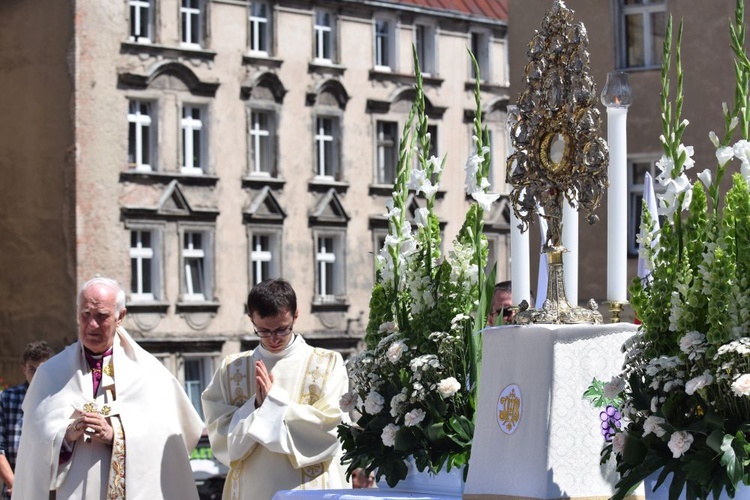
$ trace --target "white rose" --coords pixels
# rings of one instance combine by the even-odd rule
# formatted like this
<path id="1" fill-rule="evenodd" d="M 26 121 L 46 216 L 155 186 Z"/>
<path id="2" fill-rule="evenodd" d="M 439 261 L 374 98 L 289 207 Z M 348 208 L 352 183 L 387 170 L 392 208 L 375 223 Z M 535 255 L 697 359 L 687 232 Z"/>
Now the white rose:
<path id="1" fill-rule="evenodd" d="M 386 355 L 388 359 L 391 363 L 396 363 L 401 357 L 403 353 L 407 348 L 406 344 L 400 340 L 391 344 L 388 349 Z"/>
<path id="2" fill-rule="evenodd" d="M 423 421 L 426 415 L 423 409 L 414 409 L 407 413 L 404 417 L 404 422 L 407 427 L 417 425 Z"/>
<path id="3" fill-rule="evenodd" d="M 657 437 L 661 437 L 667 432 L 660 426 L 665 423 L 665 419 L 655 416 L 649 416 L 644 422 L 643 427 L 644 431 L 642 436 L 645 436 L 653 432 Z"/>
<path id="4" fill-rule="evenodd" d="M 618 454 L 622 453 L 625 447 L 626 439 L 626 434 L 623 432 L 617 432 L 612 439 L 613 451 Z"/>
<path id="5" fill-rule="evenodd" d="M 731 385 L 732 391 L 738 396 L 750 396 L 750 374 L 743 374 L 734 381 Z"/>
<path id="6" fill-rule="evenodd" d="M 368 395 L 365 401 L 364 407 L 366 412 L 371 415 L 376 415 L 383 409 L 384 399 L 380 394 L 375 391 L 371 391 Z"/>
<path id="7" fill-rule="evenodd" d="M 691 350 L 704 342 L 706 337 L 702 334 L 696 331 L 689 332 L 680 339 L 680 347 L 681 351 L 687 354 L 690 354 Z"/>
<path id="8" fill-rule="evenodd" d="M 357 392 L 353 390 L 344 394 L 340 399 L 339 403 L 341 411 L 347 413 L 351 411 L 355 408 L 358 398 Z"/>
<path id="9" fill-rule="evenodd" d="M 713 382 L 713 377 L 707 372 L 703 372 L 705 373 L 688 381 L 685 385 L 685 390 L 686 394 L 690 395 L 694 394 L 698 390 L 709 385 Z"/>
<path id="10" fill-rule="evenodd" d="M 395 425 L 391 423 L 386 426 L 383 430 L 381 434 L 381 439 L 384 445 L 389 447 L 393 447 L 395 443 L 396 434 L 400 427 Z"/>
<path id="11" fill-rule="evenodd" d="M 441 380 L 438 385 L 438 391 L 445 399 L 452 396 L 461 389 L 461 384 L 453 377 L 448 377 L 448 378 Z"/>
<path id="12" fill-rule="evenodd" d="M 678 458 L 688 451 L 694 439 L 692 435 L 685 431 L 677 431 L 672 434 L 668 443 L 669 448 L 673 454 L 673 458 Z"/>

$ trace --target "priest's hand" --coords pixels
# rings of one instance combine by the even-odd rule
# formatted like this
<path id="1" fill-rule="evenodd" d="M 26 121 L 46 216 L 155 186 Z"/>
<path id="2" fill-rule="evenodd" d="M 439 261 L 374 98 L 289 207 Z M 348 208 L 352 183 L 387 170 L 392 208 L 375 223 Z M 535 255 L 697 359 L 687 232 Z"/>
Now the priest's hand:
<path id="1" fill-rule="evenodd" d="M 114 430 L 105 417 L 99 413 L 95 412 L 83 412 L 79 418 L 81 422 L 80 426 L 84 433 L 93 439 L 103 444 L 112 444 L 114 437 Z"/>
<path id="2" fill-rule="evenodd" d="M 261 406 L 271 389 L 273 384 L 273 376 L 267 369 L 263 361 L 260 360 L 255 363 L 256 393 L 256 399 L 255 404 L 256 408 Z"/>

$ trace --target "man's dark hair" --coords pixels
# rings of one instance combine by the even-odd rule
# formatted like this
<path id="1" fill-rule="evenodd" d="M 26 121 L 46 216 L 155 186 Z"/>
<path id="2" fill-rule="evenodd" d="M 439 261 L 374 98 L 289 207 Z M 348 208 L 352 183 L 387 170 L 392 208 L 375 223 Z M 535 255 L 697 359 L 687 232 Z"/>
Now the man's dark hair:
<path id="1" fill-rule="evenodd" d="M 23 362 L 31 361 L 35 362 L 44 361 L 50 358 L 54 355 L 54 352 L 46 341 L 34 341 L 27 345 L 23 353 Z"/>
<path id="2" fill-rule="evenodd" d="M 290 284 L 286 281 L 282 279 L 267 279 L 254 286 L 248 294 L 247 303 L 247 314 L 251 316 L 255 313 L 262 318 L 275 316 L 286 311 L 293 315 L 297 310 L 297 304 L 296 293 Z"/>
<path id="3" fill-rule="evenodd" d="M 504 282 L 500 282 L 495 285 L 495 291 L 500 291 L 509 292 L 509 294 L 512 290 L 511 281 L 502 281 Z"/>

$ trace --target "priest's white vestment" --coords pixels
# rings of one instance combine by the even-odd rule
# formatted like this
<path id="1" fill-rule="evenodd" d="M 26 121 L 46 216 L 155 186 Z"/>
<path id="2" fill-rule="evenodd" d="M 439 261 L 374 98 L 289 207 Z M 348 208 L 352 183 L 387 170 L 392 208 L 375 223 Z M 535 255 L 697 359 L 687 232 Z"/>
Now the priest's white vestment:
<path id="1" fill-rule="evenodd" d="M 78 499 L 93 500 L 121 498 L 145 500 L 199 499 L 188 456 L 199 440 L 204 425 L 178 381 L 156 358 L 141 348 L 121 326 L 116 332 L 111 356 L 106 358 L 99 388 L 94 398 L 91 371 L 80 342 L 76 342 L 40 366 L 33 379 L 23 404 L 24 416 L 12 499 L 45 500 L 49 498 L 49 490 L 55 490 L 56 500 Z M 72 443 L 63 443 L 66 429 L 80 411 L 91 411 L 92 407 L 109 418 L 116 435 L 113 446 L 82 438 Z M 73 453 L 66 459 L 60 460 L 61 451 L 71 447 Z"/>
<path id="2" fill-rule="evenodd" d="M 337 437 L 337 427 L 344 417 L 339 405 L 340 397 L 348 391 L 348 376 L 341 355 L 333 351 L 310 347 L 301 336 L 296 336 L 282 353 L 272 353 L 262 347 L 225 358 L 202 397 L 211 446 L 215 457 L 230 467 L 224 489 L 223 499 L 270 500 L 278 490 L 347 488 L 345 469 L 340 463 L 341 447 Z M 255 363 L 261 359 L 273 377 L 272 389 L 260 407 L 255 409 Z"/>

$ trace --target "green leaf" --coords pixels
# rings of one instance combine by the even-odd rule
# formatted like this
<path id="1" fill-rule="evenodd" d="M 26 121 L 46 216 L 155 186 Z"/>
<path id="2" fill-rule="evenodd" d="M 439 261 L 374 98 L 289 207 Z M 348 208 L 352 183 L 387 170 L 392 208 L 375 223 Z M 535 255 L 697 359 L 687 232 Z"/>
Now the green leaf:
<path id="1" fill-rule="evenodd" d="M 738 458 L 732 445 L 735 437 L 727 434 L 722 441 L 721 450 L 724 453 L 721 457 L 721 464 L 726 467 L 726 472 L 733 484 L 736 484 L 741 481 L 744 475 L 744 469 L 741 462 Z"/>

